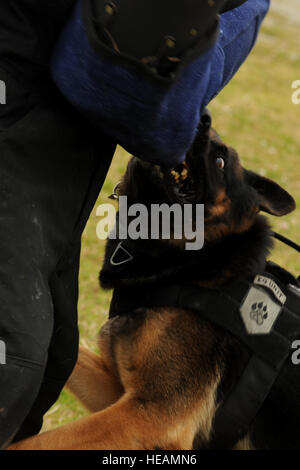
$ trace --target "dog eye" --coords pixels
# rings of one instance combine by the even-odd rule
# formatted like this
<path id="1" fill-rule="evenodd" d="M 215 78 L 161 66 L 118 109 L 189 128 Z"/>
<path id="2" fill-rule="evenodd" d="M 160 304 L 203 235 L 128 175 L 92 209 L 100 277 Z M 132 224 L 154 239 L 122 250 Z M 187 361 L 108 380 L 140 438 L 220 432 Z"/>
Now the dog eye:
<path id="1" fill-rule="evenodd" d="M 119 198 L 118 192 L 118 188 L 120 184 L 120 182 L 116 184 L 113 190 L 113 192 L 109 197 L 109 199 L 116 200 L 120 199 Z"/>
<path id="2" fill-rule="evenodd" d="M 220 170 L 224 170 L 225 166 L 225 162 L 223 158 L 221 157 L 217 157 L 216 159 L 216 163 L 218 167 Z"/>

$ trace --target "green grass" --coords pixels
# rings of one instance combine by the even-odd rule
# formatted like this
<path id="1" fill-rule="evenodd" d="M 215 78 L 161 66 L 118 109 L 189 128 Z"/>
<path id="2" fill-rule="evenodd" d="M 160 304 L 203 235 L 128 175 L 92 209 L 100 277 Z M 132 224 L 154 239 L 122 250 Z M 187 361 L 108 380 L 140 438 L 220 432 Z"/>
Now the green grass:
<path id="1" fill-rule="evenodd" d="M 214 125 L 226 143 L 237 148 L 244 166 L 273 178 L 292 193 L 300 208 L 300 183 L 299 172 L 300 150 L 300 106 L 293 105 L 291 99 L 292 92 L 291 85 L 294 80 L 299 79 L 300 57 L 298 38 L 299 34 L 297 25 L 289 24 L 279 15 L 272 13 L 265 23 L 259 41 L 251 55 L 234 79 L 210 106 L 213 115 Z M 96 236 L 96 227 L 98 220 L 94 209 L 84 233 L 80 275 L 79 322 L 81 344 L 97 351 L 97 333 L 107 317 L 110 299 L 110 295 L 99 290 L 98 275 L 103 259 L 104 242 L 99 241 Z M 53 428 L 85 415 L 85 410 L 64 390 L 58 401 L 47 414 L 44 423 L 44 430 Z M 118 148 L 112 166 L 97 204 L 107 201 L 107 197 L 124 172 L 129 157 L 124 150 Z M 274 228 L 286 235 L 300 241 L 298 227 L 300 223 L 300 209 L 284 219 L 271 219 Z M 272 258 L 293 272 L 300 273 L 300 257 L 291 250 L 277 244 Z"/>

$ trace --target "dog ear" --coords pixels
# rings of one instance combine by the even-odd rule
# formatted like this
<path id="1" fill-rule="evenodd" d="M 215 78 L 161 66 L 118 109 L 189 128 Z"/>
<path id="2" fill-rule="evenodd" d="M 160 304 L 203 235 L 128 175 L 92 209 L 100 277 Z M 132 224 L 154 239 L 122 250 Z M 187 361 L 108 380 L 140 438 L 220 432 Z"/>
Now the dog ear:
<path id="1" fill-rule="evenodd" d="M 281 216 L 286 215 L 292 212 L 296 208 L 296 204 L 294 198 L 286 191 L 280 186 L 276 183 L 270 179 L 261 176 L 251 171 L 245 170 L 245 177 L 248 184 L 255 189 L 258 195 L 259 199 L 260 209 L 272 215 L 277 216 Z"/>

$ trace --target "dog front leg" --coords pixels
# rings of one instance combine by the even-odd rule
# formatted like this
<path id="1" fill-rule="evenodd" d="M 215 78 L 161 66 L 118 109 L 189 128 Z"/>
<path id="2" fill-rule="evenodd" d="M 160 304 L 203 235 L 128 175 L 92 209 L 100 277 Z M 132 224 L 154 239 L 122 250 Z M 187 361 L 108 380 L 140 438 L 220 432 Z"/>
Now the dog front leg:
<path id="1" fill-rule="evenodd" d="M 101 357 L 93 353 L 84 347 L 80 347 L 77 363 L 72 374 L 69 379 L 66 385 L 67 389 L 91 412 L 95 412 L 100 411 L 114 403 L 120 398 L 123 393 L 123 389 L 114 372 L 109 368 Z"/>
<path id="2" fill-rule="evenodd" d="M 154 416 L 136 401 L 126 395 L 124 395 L 118 402 L 102 411 L 56 429 L 11 445 L 7 450 L 136 450 L 161 448 L 165 435 L 162 417 Z"/>

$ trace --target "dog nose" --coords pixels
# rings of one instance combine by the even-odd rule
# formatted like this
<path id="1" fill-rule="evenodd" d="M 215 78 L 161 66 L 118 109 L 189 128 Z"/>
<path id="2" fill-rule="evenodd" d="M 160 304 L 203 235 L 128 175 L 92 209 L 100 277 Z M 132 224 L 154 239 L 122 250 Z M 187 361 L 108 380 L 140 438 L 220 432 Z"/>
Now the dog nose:
<path id="1" fill-rule="evenodd" d="M 212 119 L 210 111 L 207 109 L 209 108 L 205 108 L 201 117 L 201 124 L 207 129 L 209 129 L 211 127 Z"/>

